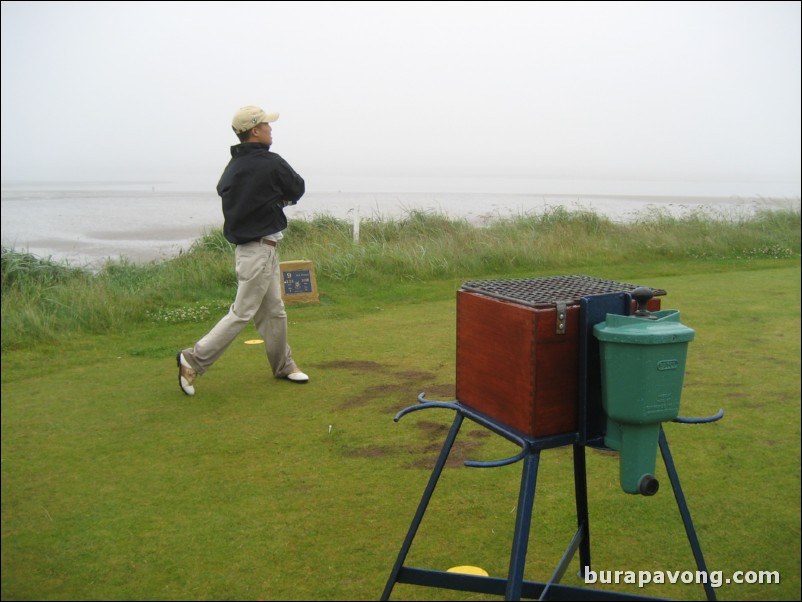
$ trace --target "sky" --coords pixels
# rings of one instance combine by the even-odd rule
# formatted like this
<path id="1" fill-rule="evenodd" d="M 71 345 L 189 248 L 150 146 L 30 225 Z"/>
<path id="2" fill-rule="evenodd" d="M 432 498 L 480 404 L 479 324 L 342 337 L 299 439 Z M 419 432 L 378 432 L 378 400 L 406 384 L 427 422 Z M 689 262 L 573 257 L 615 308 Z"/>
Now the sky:
<path id="1" fill-rule="evenodd" d="M 237 141 L 229 124 L 239 106 L 256 105 L 281 114 L 273 129 L 273 147 L 306 179 L 308 190 L 358 180 L 442 178 L 469 182 L 479 178 L 597 180 L 760 181 L 787 183 L 791 194 L 800 195 L 800 73 L 800 2 L 34 2 L 2 2 L 2 180 L 191 180 L 213 188 Z"/>

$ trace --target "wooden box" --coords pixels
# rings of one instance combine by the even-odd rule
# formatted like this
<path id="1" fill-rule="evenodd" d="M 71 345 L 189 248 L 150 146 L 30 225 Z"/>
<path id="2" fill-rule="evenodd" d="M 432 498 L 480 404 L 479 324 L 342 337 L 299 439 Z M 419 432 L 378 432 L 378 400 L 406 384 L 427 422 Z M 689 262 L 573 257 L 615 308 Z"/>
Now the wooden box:
<path id="1" fill-rule="evenodd" d="M 633 290 L 637 286 L 581 276 L 567 276 L 509 281 L 483 281 L 465 284 L 457 294 L 456 397 L 462 403 L 530 437 L 541 437 L 576 431 L 578 422 L 580 298 L 585 295 Z M 649 308 L 659 307 L 659 300 L 652 299 Z M 512 292 L 505 290 L 505 283 L 512 283 Z M 655 289 L 657 295 L 666 292 Z"/>

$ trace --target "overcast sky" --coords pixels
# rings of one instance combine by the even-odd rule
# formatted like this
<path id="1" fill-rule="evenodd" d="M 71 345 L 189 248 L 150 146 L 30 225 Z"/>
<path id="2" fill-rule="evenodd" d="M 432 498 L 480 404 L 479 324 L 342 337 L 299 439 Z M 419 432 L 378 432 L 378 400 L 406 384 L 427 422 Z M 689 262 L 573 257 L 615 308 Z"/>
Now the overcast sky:
<path id="1" fill-rule="evenodd" d="M 2 180 L 163 180 L 198 178 L 214 186 L 236 140 L 229 125 L 235 109 L 252 103 L 282 114 L 275 126 L 273 150 L 285 157 L 313 187 L 333 176 L 691 180 L 790 182 L 800 192 L 800 2 L 114 2 L 3 2 L 2 7 Z"/>

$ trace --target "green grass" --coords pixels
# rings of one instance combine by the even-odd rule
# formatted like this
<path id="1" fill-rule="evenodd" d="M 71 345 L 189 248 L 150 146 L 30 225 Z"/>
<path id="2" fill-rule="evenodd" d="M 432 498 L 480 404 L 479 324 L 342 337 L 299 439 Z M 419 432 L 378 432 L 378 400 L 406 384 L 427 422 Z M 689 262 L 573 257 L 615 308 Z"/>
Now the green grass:
<path id="1" fill-rule="evenodd" d="M 304 229 L 331 228 L 335 232 L 296 236 L 303 249 L 282 248 L 282 259 L 314 259 L 322 302 L 288 308 L 293 353 L 312 381 L 304 387 L 270 377 L 262 347 L 243 344 L 258 335 L 250 326 L 211 370 L 196 382 L 196 397 L 183 396 L 177 386 L 174 353 L 206 333 L 232 298 L 230 248 L 214 249 L 214 233 L 174 261 L 144 266 L 120 265 L 94 276 L 33 262 L 31 267 L 53 272 L 9 281 L 11 255 L 3 257 L 2 454 L 2 600 L 126 599 L 207 600 L 262 599 L 377 599 L 381 594 L 454 414 L 444 410 L 417 411 L 394 424 L 392 417 L 424 391 L 436 399 L 452 399 L 455 376 L 455 293 L 463 278 L 581 274 L 665 288 L 664 308 L 680 309 L 683 322 L 697 331 L 689 350 L 681 414 L 700 417 L 724 408 L 726 417 L 715 424 L 664 426 L 709 568 L 730 576 L 736 570 L 780 571 L 780 585 L 724 585 L 715 592 L 720 600 L 797 600 L 800 592 L 800 273 L 798 215 L 795 240 L 790 220 L 759 227 L 792 255 L 744 252 L 763 247 L 754 234 L 728 255 L 711 232 L 696 258 L 671 250 L 634 253 L 608 242 L 609 230 L 563 251 L 570 260 L 537 259 L 545 266 L 492 258 L 512 251 L 480 247 L 484 238 L 501 234 L 441 223 L 433 230 L 475 243 L 482 262 L 456 247 L 448 256 L 456 265 L 437 278 L 415 259 L 449 247 L 441 241 L 416 254 L 402 227 L 390 223 L 372 235 L 395 253 L 406 247 L 408 262 L 365 250 L 371 228 L 362 227 L 362 243 L 355 247 L 342 223 L 303 224 Z M 408 557 L 407 565 L 440 570 L 471 563 L 503 578 L 508 565 L 522 464 L 487 470 L 464 468 L 459 459 L 494 460 L 515 454 L 516 446 L 472 423 L 465 424 Z M 623 494 L 618 484 L 618 457 L 588 451 L 592 556 L 595 570 L 692 570 L 696 568 L 661 461 L 657 461 L 661 492 L 650 498 Z M 543 451 L 525 574 L 528 580 L 548 580 L 575 530 L 571 449 L 557 448 Z M 315 243 L 354 253 L 354 273 L 331 278 L 320 266 L 325 253 L 312 254 Z M 668 585 L 640 589 L 622 585 L 603 589 L 688 600 L 704 600 L 702 586 Z M 392 599 L 466 599 L 460 593 L 396 584 Z M 87 314 L 65 328 L 58 303 L 76 297 L 72 311 Z M 665 241 L 691 235 L 647 225 Z M 542 223 L 538 237 L 558 251 L 559 242 Z M 578 586 L 576 558 L 561 582 Z M 93 320 L 83 303 L 109 306 Z M 52 338 L 43 335 L 49 308 L 54 310 Z M 725 223 L 721 236 L 732 246 L 735 235 Z M 595 229 L 595 220 L 583 216 L 582 228 Z M 682 222 L 676 228 L 716 229 Z M 9 315 L 27 311 L 27 322 Z M 374 273 L 394 269 L 374 282 Z"/>

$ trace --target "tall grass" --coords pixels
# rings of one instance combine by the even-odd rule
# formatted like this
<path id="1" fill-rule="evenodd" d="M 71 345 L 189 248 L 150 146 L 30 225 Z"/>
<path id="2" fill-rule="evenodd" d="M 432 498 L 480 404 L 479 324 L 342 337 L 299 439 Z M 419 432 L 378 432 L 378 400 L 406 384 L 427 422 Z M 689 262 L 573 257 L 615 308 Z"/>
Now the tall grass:
<path id="1" fill-rule="evenodd" d="M 580 264 L 603 265 L 658 255 L 663 259 L 680 258 L 736 259 L 743 258 L 787 258 L 798 256 L 800 251 L 800 215 L 798 211 L 767 211 L 750 218 L 733 219 L 699 212 L 680 218 L 659 212 L 633 223 L 617 223 L 591 212 L 556 208 L 539 215 L 528 215 L 496 220 L 485 227 L 477 227 L 464 220 L 450 220 L 436 213 L 410 212 L 406 217 L 393 220 L 365 220 L 360 227 L 360 244 L 352 244 L 349 224 L 325 218 L 319 221 L 291 223 L 282 253 L 314 260 L 319 274 L 331 279 L 379 282 L 409 279 L 424 281 L 434 278 L 451 278 L 471 274 L 516 272 Z"/>
<path id="2" fill-rule="evenodd" d="M 314 261 L 319 283 L 342 283 L 364 290 L 365 294 L 391 294 L 401 283 L 569 270 L 570 266 L 599 266 L 657 260 L 668 263 L 673 259 L 725 260 L 786 259 L 800 256 L 800 213 L 796 210 L 767 210 L 748 218 L 735 218 L 699 212 L 677 218 L 657 211 L 631 223 L 616 223 L 595 213 L 556 208 L 541 214 L 498 219 L 482 227 L 436 213 L 413 211 L 398 219 L 368 219 L 361 222 L 359 242 L 355 242 L 350 222 L 323 215 L 308 221 L 292 221 L 281 244 L 281 260 L 302 259 Z M 2 251 L 2 350 L 60 341 L 76 333 L 100 333 L 118 331 L 160 317 L 176 317 L 188 307 L 201 311 L 230 303 L 236 284 L 232 246 L 223 237 L 221 228 L 206 232 L 191 248 L 171 260 L 142 264 L 110 260 L 96 274 L 4 247 Z"/>

